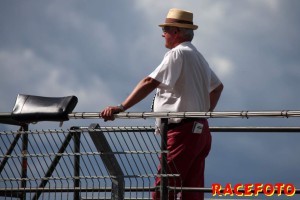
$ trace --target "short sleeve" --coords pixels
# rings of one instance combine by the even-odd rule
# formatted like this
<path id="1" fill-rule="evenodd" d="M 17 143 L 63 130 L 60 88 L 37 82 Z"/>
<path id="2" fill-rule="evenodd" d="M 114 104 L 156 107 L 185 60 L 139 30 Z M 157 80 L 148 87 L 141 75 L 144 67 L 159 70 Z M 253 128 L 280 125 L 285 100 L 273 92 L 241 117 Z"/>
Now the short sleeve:
<path id="1" fill-rule="evenodd" d="M 173 88 L 180 75 L 182 69 L 182 65 L 183 61 L 182 56 L 179 51 L 175 51 L 171 50 L 167 52 L 163 59 L 161 63 L 149 76 L 150 77 L 160 82 L 164 85 Z"/>

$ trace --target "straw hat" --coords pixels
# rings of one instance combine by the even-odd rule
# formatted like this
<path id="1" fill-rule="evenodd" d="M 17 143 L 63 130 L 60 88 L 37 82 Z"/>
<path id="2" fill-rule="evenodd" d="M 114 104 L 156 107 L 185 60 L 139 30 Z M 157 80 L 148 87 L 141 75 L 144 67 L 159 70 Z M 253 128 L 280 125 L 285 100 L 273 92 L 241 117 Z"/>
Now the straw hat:
<path id="1" fill-rule="evenodd" d="M 187 11 L 174 8 L 172 9 L 170 9 L 168 13 L 166 18 L 165 23 L 158 25 L 161 27 L 167 26 L 171 26 L 175 27 L 191 29 L 195 30 L 199 27 L 198 26 L 193 24 L 193 13 L 188 11 Z"/>

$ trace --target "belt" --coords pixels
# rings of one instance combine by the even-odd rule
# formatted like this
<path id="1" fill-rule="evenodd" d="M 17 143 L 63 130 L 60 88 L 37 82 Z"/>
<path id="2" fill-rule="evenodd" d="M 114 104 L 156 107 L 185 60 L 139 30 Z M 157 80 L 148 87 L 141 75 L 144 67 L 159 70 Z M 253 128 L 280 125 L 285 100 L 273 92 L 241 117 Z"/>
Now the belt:
<path id="1" fill-rule="evenodd" d="M 180 121 L 182 122 L 176 123 L 172 123 L 168 124 L 168 130 L 177 128 L 178 127 L 184 124 L 189 122 L 193 122 L 198 120 L 201 118 L 185 118 Z"/>

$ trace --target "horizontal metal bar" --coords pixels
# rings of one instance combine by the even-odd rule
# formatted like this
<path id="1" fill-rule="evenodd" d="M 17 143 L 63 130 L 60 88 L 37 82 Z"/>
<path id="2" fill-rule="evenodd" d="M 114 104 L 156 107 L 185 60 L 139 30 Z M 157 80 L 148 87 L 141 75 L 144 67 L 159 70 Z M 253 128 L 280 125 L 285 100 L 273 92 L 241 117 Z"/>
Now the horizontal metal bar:
<path id="1" fill-rule="evenodd" d="M 5 124 L 14 125 L 18 125 L 20 126 L 24 123 L 21 123 L 13 119 L 12 118 L 12 114 L 7 112 L 0 112 L 0 123 Z"/>
<path id="2" fill-rule="evenodd" d="M 91 129 L 87 127 L 79 127 L 78 126 L 79 130 L 86 131 L 94 131 L 111 132 L 125 132 L 123 131 L 130 132 L 134 132 L 138 131 L 142 133 L 143 132 L 148 132 L 155 131 L 155 127 L 151 126 L 112 126 L 108 127 L 104 126 L 102 126 L 96 129 Z"/>
<path id="3" fill-rule="evenodd" d="M 111 200 L 111 198 L 105 197 L 86 197 L 88 198 L 81 197 L 81 200 Z M 124 200 L 152 200 L 152 198 L 138 198 L 134 197 L 130 198 L 131 197 L 125 197 Z"/>
<path id="4" fill-rule="evenodd" d="M 13 191 L 15 192 L 9 191 L 0 191 L 0 196 L 5 196 L 9 197 L 18 198 L 22 197 L 22 195 L 21 191 L 16 191 L 18 192 Z"/>
<path id="5" fill-rule="evenodd" d="M 282 132 L 284 133 L 289 132 L 300 132 L 300 127 L 210 127 L 211 132 Z"/>
<path id="6" fill-rule="evenodd" d="M 213 126 L 211 127 L 210 128 L 211 132 L 278 132 L 276 133 L 283 132 L 283 133 L 290 132 L 300 132 L 300 127 L 291 126 L 291 127 L 259 127 L 252 127 L 224 126 Z M 154 132 L 155 128 L 151 126 L 147 126 L 147 127 L 142 126 L 140 127 L 100 127 L 99 129 L 95 129 L 92 131 L 114 132 L 112 133 L 134 132 L 138 132 L 142 133 L 147 132 Z M 35 130 L 33 131 L 11 131 L 7 132 L 7 131 L 0 132 L 0 135 L 10 135 L 27 133 L 28 134 L 53 134 L 66 133 L 68 131 L 61 130 Z M 68 130 L 69 133 L 70 132 L 86 132 L 90 129 L 86 129 L 86 127 L 80 127 L 80 129 L 74 130 Z M 41 154 L 40 156 L 45 156 Z M 90 153 L 93 154 L 93 152 Z"/>
<path id="7" fill-rule="evenodd" d="M 0 188 L 0 194 L 7 193 L 27 192 L 25 193 L 42 192 L 72 192 L 76 191 L 85 192 L 108 192 L 112 190 L 112 188 L 110 187 L 95 187 L 91 188 L 79 187 L 59 188 L 59 187 L 52 188 L 46 187 L 48 188 L 37 188 L 32 187 L 28 188 Z M 183 191 L 198 192 L 211 193 L 213 192 L 212 188 L 208 188 L 178 187 L 169 187 L 167 188 L 171 191 Z M 154 191 L 158 188 L 150 186 L 152 187 L 125 187 L 124 190 L 126 192 L 145 192 Z M 300 189 L 295 189 L 295 194 L 300 194 Z M 244 192 L 243 188 L 238 190 L 240 192 Z M 253 190 L 249 191 L 247 191 L 252 193 L 255 191 Z M 281 190 L 282 194 L 284 194 L 284 190 Z M 263 194 L 263 191 L 259 192 Z"/>
<path id="8" fill-rule="evenodd" d="M 246 126 L 242 127 L 236 126 L 211 126 L 210 128 L 211 132 L 300 132 L 300 127 L 290 126 L 292 127 L 284 126 L 277 127 L 275 126 L 264 127 Z M 155 131 L 155 127 L 151 126 L 146 126 L 148 127 L 101 127 L 98 129 L 104 132 L 120 132 L 124 131 L 129 132 L 137 132 L 135 131 L 144 132 L 151 132 Z M 81 130 L 85 130 L 85 127 L 80 127 L 84 129 Z"/>
<path id="9" fill-rule="evenodd" d="M 103 198 L 99 197 L 101 198 L 95 197 L 89 197 L 85 198 L 81 197 L 82 200 L 111 200 L 111 198 L 107 199 L 109 198 L 101 197 Z M 138 198 L 133 197 L 129 198 L 131 197 L 126 198 L 125 196 L 124 200 L 151 200 L 154 198 Z M 204 198 L 204 200 L 237 200 L 235 199 L 227 199 L 229 198 L 224 199 L 218 198 Z M 242 199 L 245 200 L 251 200 L 249 199 Z M 255 199 L 258 200 L 260 199 Z"/>
<path id="10" fill-rule="evenodd" d="M 85 198 L 81 197 L 81 200 L 111 200 L 111 198 L 107 198 L 106 196 L 106 198 L 104 197 L 100 198 L 102 197 L 91 197 Z M 127 199 L 125 196 L 124 200 L 152 200 L 152 198 L 139 198 L 131 197 L 133 198 L 128 197 Z"/>
<path id="11" fill-rule="evenodd" d="M 275 127 L 277 126 L 269 127 L 250 127 L 226 126 L 213 126 L 211 127 L 210 128 L 211 132 L 300 132 L 300 127 L 287 127 L 289 126 L 281 127 Z M 151 126 L 147 126 L 149 127 L 101 127 L 98 129 L 104 132 L 120 132 L 124 131 L 129 132 L 137 132 L 135 131 L 144 132 L 151 132 L 155 131 L 155 127 Z M 84 128 L 81 130 L 85 130 L 85 127 L 81 127 Z"/>
<path id="12" fill-rule="evenodd" d="M 286 118 L 293 117 L 300 117 L 300 110 L 279 110 L 275 111 L 232 111 L 228 112 L 224 111 L 214 112 L 124 112 L 113 115 L 117 118 L 129 119 L 136 118 L 189 118 L 187 117 L 198 118 L 241 118 L 264 117 L 282 117 Z M 73 112 L 68 115 L 69 119 L 97 119 L 101 118 L 100 112 Z M 16 125 L 21 125 L 21 123 L 17 121 L 12 119 L 11 113 L 4 112 L 0 113 L 0 123 Z"/>
<path id="13" fill-rule="evenodd" d="M 296 110 L 295 111 L 283 110 L 278 111 L 245 111 L 227 112 L 223 111 L 219 112 L 124 112 L 113 115 L 117 118 L 129 119 L 136 118 L 189 118 L 187 117 L 196 118 L 241 118 L 264 117 L 283 117 L 287 118 L 292 117 L 300 117 L 300 111 Z M 99 112 L 75 112 L 68 115 L 69 119 L 97 119 L 101 118 Z"/>
<path id="14" fill-rule="evenodd" d="M 74 187 L 62 188 L 58 187 L 52 188 L 47 187 L 43 188 L 36 188 L 32 187 L 28 188 L 23 188 L 19 187 L 21 188 L 0 188 L 0 194 L 7 193 L 26 192 L 26 193 L 41 192 L 58 192 L 67 193 L 76 191 L 83 192 L 111 192 L 113 188 L 109 187 L 91 187 L 87 188 L 83 187 Z M 124 190 L 126 192 L 144 192 L 155 191 L 155 187 L 151 187 L 125 187 Z"/>
<path id="15" fill-rule="evenodd" d="M 54 180 L 52 181 L 73 180 L 86 180 L 105 179 L 110 179 L 118 177 L 114 175 L 108 175 L 106 176 L 72 176 L 68 177 L 64 176 L 56 177 L 48 177 L 30 178 L 4 178 L 0 179 L 0 182 L 11 181 L 9 182 L 20 181 L 38 181 L 43 180 L 41 181 L 48 180 L 46 181 Z M 123 175 L 119 177 L 128 178 L 144 178 L 163 177 L 178 177 L 181 175 L 177 174 L 136 174 L 132 175 Z M 1 191 L 1 187 L 0 189 Z"/>
<path id="16" fill-rule="evenodd" d="M 72 153 L 57 153 L 39 154 L 23 154 L 5 155 L 0 155 L 0 157 L 1 159 L 6 158 L 15 158 L 26 157 L 30 158 L 37 157 L 50 157 L 59 156 L 63 157 L 68 156 L 66 157 L 77 156 L 88 156 L 103 155 L 107 155 L 126 154 L 155 154 L 168 153 L 168 151 L 164 151 L 156 150 L 158 151 L 152 150 L 154 151 L 128 151 L 116 152 L 118 151 L 110 152 L 90 152 Z"/>

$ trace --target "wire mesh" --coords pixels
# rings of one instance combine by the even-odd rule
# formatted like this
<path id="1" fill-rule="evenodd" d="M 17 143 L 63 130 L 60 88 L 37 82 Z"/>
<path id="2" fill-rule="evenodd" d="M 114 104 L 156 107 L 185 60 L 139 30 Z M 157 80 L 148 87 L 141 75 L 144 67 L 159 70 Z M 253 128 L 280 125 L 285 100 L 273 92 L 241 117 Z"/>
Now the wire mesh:
<path id="1" fill-rule="evenodd" d="M 6 131 L 0 132 L 1 159 L 0 174 L 0 199 L 13 199 L 17 198 L 22 199 L 112 199 L 112 186 L 116 177 L 110 174 L 109 170 L 101 157 L 104 155 L 114 155 L 123 173 L 124 189 L 124 199 L 149 199 L 153 190 L 154 179 L 157 175 L 157 166 L 159 162 L 160 146 L 160 136 L 154 135 L 152 128 L 142 127 L 138 128 L 126 127 L 111 127 L 96 129 L 74 127 L 69 130 L 47 130 L 25 131 Z M 113 152 L 99 152 L 90 135 L 90 133 L 103 133 Z M 23 150 L 24 143 L 27 143 L 27 151 Z M 22 171 L 26 168 L 26 176 L 22 176 Z M 28 141 L 23 138 L 28 137 Z M 7 151 L 12 148 L 11 152 Z"/>
<path id="2" fill-rule="evenodd" d="M 166 177 L 177 177 L 179 174 L 157 174 L 157 167 L 160 162 L 160 155 L 167 152 L 161 151 L 161 136 L 153 134 L 153 127 L 108 127 L 91 126 L 87 127 L 73 127 L 68 130 L 41 130 L 25 131 L 21 129 L 18 131 L 6 131 L 0 132 L 0 199 L 85 199 L 151 199 L 151 193 L 157 189 L 154 186 L 154 181 L 157 176 Z M 211 127 L 211 132 L 300 132 L 300 127 Z M 112 174 L 109 164 L 105 163 L 105 157 L 115 158 L 123 174 Z M 92 138 L 93 133 L 98 139 L 102 133 L 110 148 L 110 151 L 97 149 L 97 144 Z M 176 188 L 168 187 L 168 190 L 200 192 L 199 191 L 211 193 L 212 188 Z M 120 198 L 113 196 L 115 194 L 114 187 L 115 182 L 122 182 L 119 186 L 125 194 Z M 297 189 L 296 194 L 300 193 Z M 115 168 L 114 164 L 110 164 Z"/>

